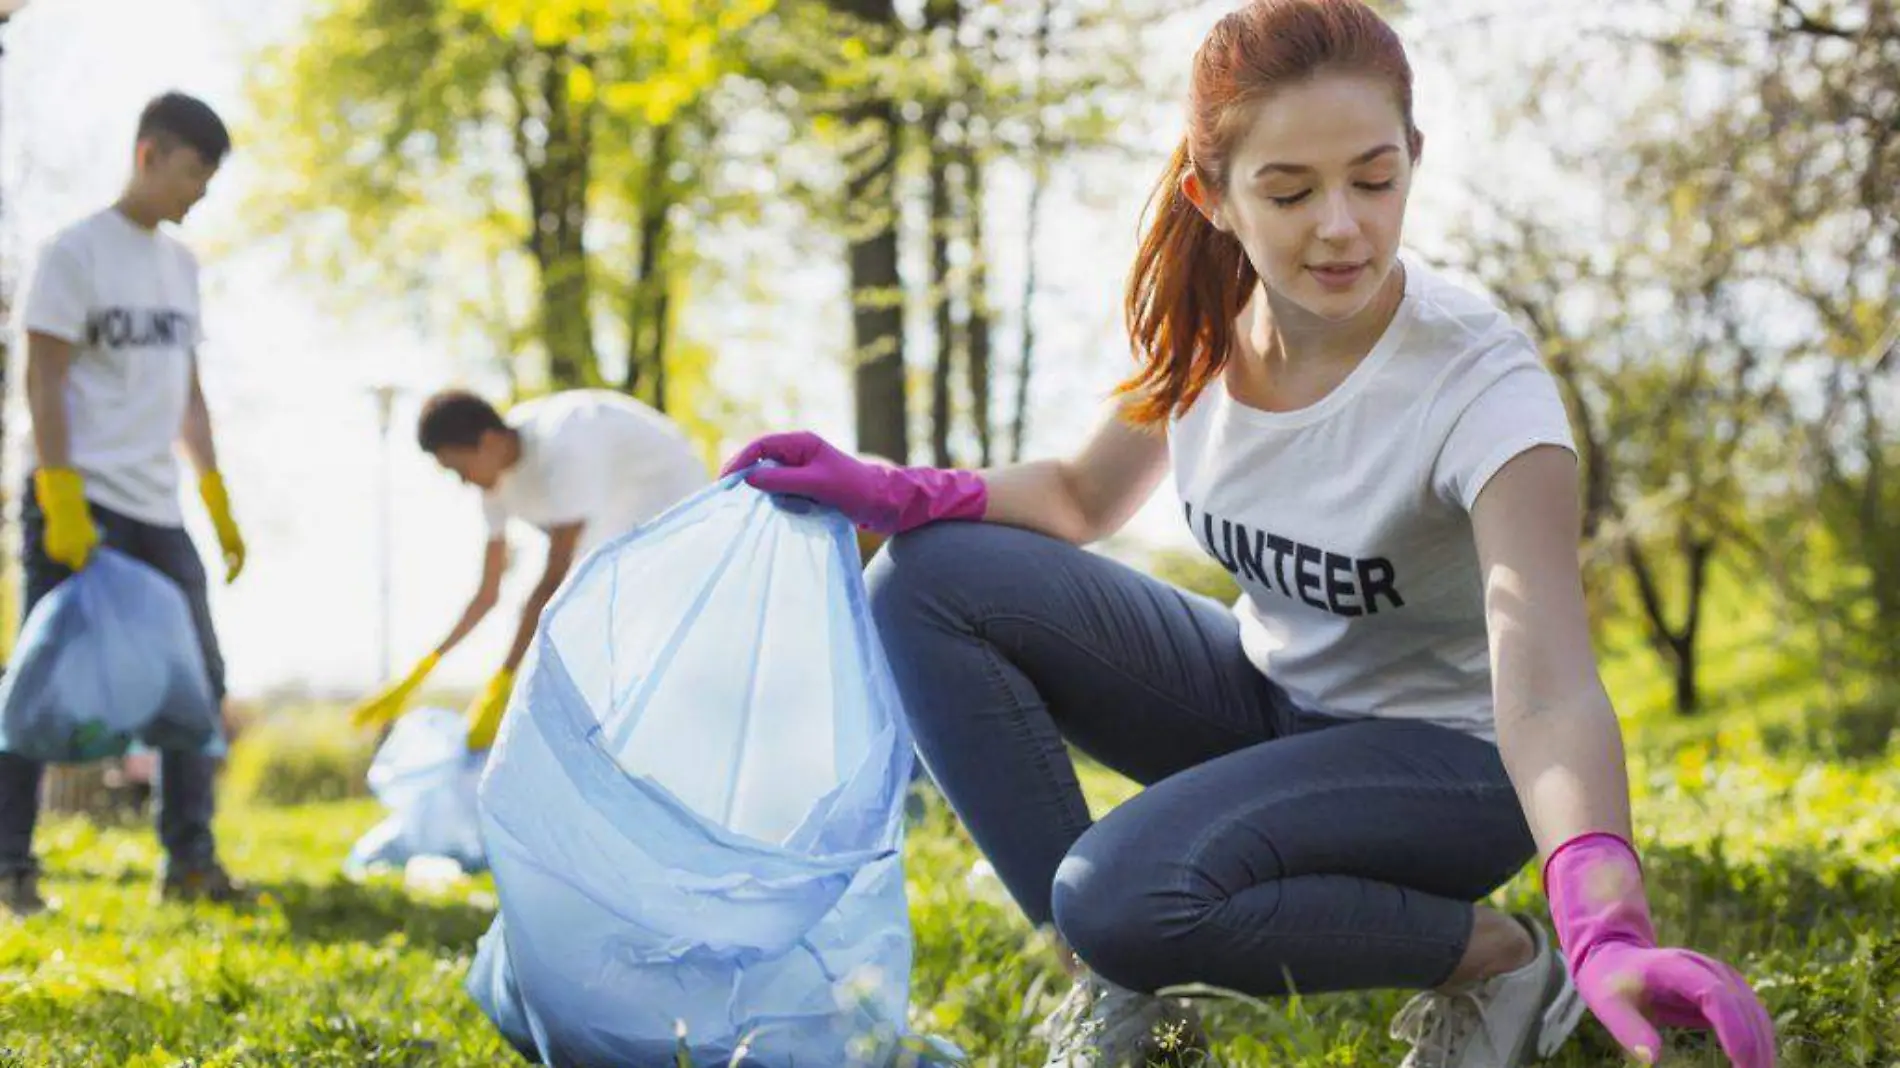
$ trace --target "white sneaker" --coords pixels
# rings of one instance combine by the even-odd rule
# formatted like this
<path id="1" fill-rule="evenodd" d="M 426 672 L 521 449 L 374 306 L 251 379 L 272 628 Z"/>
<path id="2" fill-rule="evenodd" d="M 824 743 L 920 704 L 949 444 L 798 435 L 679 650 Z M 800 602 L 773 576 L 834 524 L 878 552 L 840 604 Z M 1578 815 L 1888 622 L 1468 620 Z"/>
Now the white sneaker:
<path id="1" fill-rule="evenodd" d="M 1399 1068 L 1514 1068 L 1552 1055 L 1578 1025 L 1585 1007 L 1570 979 L 1565 960 L 1544 927 L 1521 916 L 1516 919 L 1529 930 L 1536 946 L 1536 957 L 1525 966 L 1453 992 L 1425 992 L 1412 999 L 1394 1018 L 1391 1036 L 1414 1044 Z"/>
<path id="2" fill-rule="evenodd" d="M 1149 1068 L 1151 1063 L 1212 1068 L 1205 1035 L 1196 1012 L 1179 1000 L 1159 998 L 1124 989 L 1084 970 L 1059 1007 L 1035 1031 L 1049 1041 L 1049 1053 L 1043 1068 Z"/>

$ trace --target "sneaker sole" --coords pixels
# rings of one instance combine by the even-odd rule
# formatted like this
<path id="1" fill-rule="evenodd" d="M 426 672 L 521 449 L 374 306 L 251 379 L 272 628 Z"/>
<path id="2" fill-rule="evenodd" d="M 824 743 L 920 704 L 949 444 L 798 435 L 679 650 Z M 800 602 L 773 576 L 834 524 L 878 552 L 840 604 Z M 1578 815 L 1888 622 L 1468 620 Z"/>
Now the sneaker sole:
<path id="1" fill-rule="evenodd" d="M 1538 1025 L 1530 1039 L 1527 1052 L 1534 1051 L 1536 1059 L 1543 1060 L 1555 1054 L 1580 1023 L 1586 1007 L 1570 978 L 1567 967 L 1561 954 L 1552 954 L 1554 978 L 1560 987 L 1539 1017 Z"/>

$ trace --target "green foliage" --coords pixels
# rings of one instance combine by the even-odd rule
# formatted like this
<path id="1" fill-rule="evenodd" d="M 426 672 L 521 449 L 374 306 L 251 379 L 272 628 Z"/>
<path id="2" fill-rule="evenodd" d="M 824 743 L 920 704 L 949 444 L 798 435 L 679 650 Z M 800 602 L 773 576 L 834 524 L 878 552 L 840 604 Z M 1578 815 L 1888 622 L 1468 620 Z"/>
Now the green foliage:
<path id="1" fill-rule="evenodd" d="M 335 709 L 310 707 L 281 710 L 252 724 L 233 746 L 226 771 L 222 796 L 229 802 L 241 805 L 285 805 L 368 796 L 364 778 L 377 745 L 375 736 L 353 727 Z"/>
<path id="2" fill-rule="evenodd" d="M 538 47 L 565 47 L 600 57 L 602 63 L 577 66 L 570 75 L 566 91 L 579 103 L 601 102 L 614 113 L 635 117 L 648 126 L 667 123 L 724 77 L 741 69 L 732 42 L 734 37 L 773 11 L 777 0 L 747 0 L 722 4 L 710 18 L 696 0 L 548 0 L 529 4 L 523 0 L 451 0 L 452 8 L 481 17 L 498 37 L 512 39 L 525 35 Z"/>
<path id="3" fill-rule="evenodd" d="M 664 367 L 666 408 L 708 427 L 735 414 L 716 388 L 706 342 L 671 334 L 717 267 L 699 246 L 724 225 L 744 225 L 788 204 L 804 209 L 814 230 L 853 239 L 894 226 L 903 192 L 884 173 L 873 189 L 857 189 L 853 176 L 918 142 L 903 131 L 924 111 L 942 110 L 955 148 L 976 166 L 1007 157 L 1041 170 L 1051 158 L 1120 149 L 1116 136 L 1149 101 L 1141 28 L 1168 7 L 1153 0 L 1115 5 L 1059 0 L 1016 6 L 965 0 L 955 32 L 910 13 L 877 23 L 850 14 L 864 6 L 815 0 L 748 0 L 709 7 L 686 0 L 322 0 L 295 37 L 257 56 L 242 141 L 270 164 L 246 213 L 261 234 L 291 234 L 296 268 L 324 281 L 332 299 L 410 297 L 419 318 L 476 366 L 499 364 L 516 394 L 583 383 L 618 386 L 648 397 Z M 900 306 L 910 280 L 853 280 L 857 300 Z M 858 338 L 865 351 L 886 351 L 896 337 Z M 919 167 L 913 151 L 899 169 Z"/>
<path id="4" fill-rule="evenodd" d="M 577 1 L 531 5 L 494 0 L 329 0 L 316 6 L 298 38 L 258 55 L 245 140 L 272 162 L 247 212 L 260 231 L 294 235 L 297 268 L 326 280 L 335 296 L 381 298 L 405 292 L 476 353 L 497 357 L 512 379 L 568 386 L 606 382 L 593 330 L 596 315 L 611 320 L 628 309 L 606 281 L 624 269 L 626 234 L 601 229 L 657 197 L 655 211 L 689 203 L 699 172 L 697 158 L 684 160 L 688 181 L 651 182 L 641 150 L 658 124 L 697 122 L 691 112 L 714 86 L 740 69 L 745 31 L 771 12 L 772 0 L 728 4 L 711 20 L 676 0 L 615 4 Z M 694 262 L 689 245 L 669 240 L 666 255 L 652 265 L 665 283 L 683 277 Z M 541 341 L 544 372 L 524 358 L 531 340 Z M 703 156 L 705 137 L 675 140 Z"/>
<path id="5" fill-rule="evenodd" d="M 1144 570 L 1165 582 L 1230 605 L 1240 597 L 1240 588 L 1233 576 L 1203 553 L 1190 549 L 1169 549 L 1152 552 L 1147 558 Z"/>

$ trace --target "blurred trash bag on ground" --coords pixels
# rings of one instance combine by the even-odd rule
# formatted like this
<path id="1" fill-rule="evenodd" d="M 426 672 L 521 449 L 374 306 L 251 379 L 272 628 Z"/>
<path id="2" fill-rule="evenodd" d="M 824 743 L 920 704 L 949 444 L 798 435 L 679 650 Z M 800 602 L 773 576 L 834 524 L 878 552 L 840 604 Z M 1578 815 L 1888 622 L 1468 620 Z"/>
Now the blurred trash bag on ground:
<path id="1" fill-rule="evenodd" d="M 368 787 L 390 814 L 358 839 L 345 862 L 345 873 L 357 877 L 379 866 L 406 870 L 418 858 L 445 858 L 470 875 L 487 869 L 477 805 L 477 790 L 488 753 L 467 749 L 467 721 L 461 711 L 427 706 L 401 715 L 379 747 L 367 774 Z"/>

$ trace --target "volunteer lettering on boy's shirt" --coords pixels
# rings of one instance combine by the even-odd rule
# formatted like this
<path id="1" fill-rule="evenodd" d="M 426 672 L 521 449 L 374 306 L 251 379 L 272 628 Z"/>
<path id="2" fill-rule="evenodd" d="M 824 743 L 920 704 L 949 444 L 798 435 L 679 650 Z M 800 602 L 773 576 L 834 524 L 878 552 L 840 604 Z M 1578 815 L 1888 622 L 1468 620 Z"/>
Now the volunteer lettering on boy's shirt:
<path id="1" fill-rule="evenodd" d="M 1315 608 L 1348 617 L 1378 613 L 1382 599 L 1388 608 L 1401 608 L 1405 603 L 1397 587 L 1395 570 L 1391 561 L 1382 556 L 1355 557 L 1261 531 L 1204 512 L 1197 515 L 1193 502 L 1183 502 L 1189 528 L 1212 558 L 1236 578 L 1254 581 Z"/>
<path id="2" fill-rule="evenodd" d="M 130 348 L 165 347 L 190 344 L 193 336 L 191 317 L 183 312 L 167 309 L 113 307 L 96 310 L 89 314 L 86 325 L 87 344 L 94 348 Z"/>
<path id="3" fill-rule="evenodd" d="M 175 528 L 184 524 L 175 447 L 189 407 L 192 378 L 203 338 L 198 265 L 193 252 L 164 229 L 145 229 L 115 208 L 105 208 L 75 222 L 50 241 L 34 268 L 23 293 L 22 324 L 27 331 L 61 339 L 75 346 L 65 379 L 68 461 L 83 477 L 86 497 L 91 502 L 143 522 Z M 8 427 L 11 469 L 29 473 L 40 465 L 22 397 L 15 397 L 15 416 Z"/>

